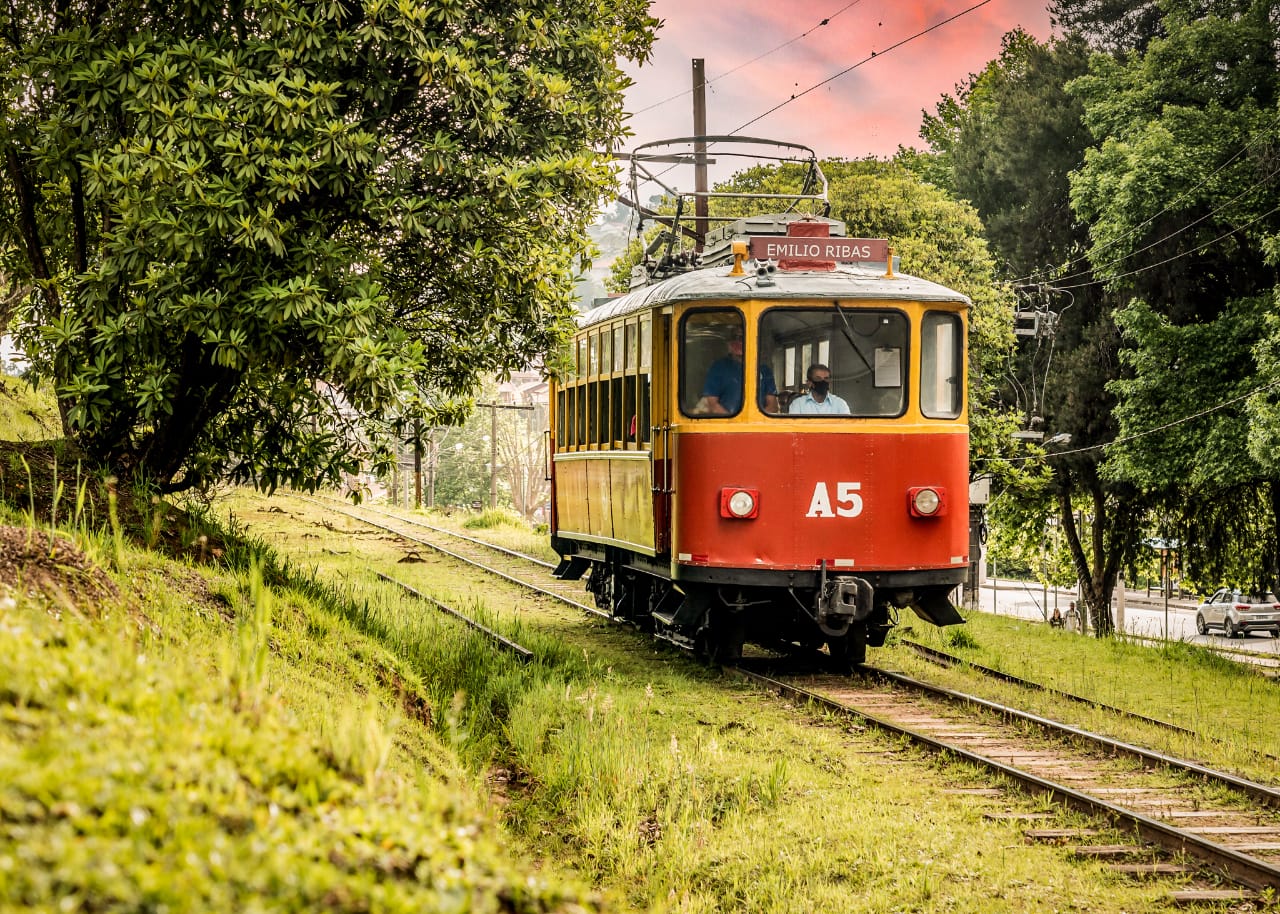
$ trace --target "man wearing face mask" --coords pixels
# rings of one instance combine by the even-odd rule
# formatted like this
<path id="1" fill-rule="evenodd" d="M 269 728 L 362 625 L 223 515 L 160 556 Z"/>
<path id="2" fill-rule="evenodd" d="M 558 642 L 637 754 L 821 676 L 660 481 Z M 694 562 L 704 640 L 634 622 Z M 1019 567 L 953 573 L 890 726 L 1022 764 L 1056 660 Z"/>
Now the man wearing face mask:
<path id="1" fill-rule="evenodd" d="M 809 390 L 805 395 L 792 401 L 789 408 L 790 415 L 850 415 L 850 409 L 845 400 L 830 392 L 831 370 L 825 365 L 816 362 L 808 368 L 807 375 Z"/>

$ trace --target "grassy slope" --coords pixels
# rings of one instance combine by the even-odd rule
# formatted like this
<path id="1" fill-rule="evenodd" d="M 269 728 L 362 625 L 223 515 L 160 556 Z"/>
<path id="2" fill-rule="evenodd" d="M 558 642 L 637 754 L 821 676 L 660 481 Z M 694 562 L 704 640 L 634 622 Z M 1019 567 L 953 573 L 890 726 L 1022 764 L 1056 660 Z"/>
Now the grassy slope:
<path id="1" fill-rule="evenodd" d="M 550 868 L 539 870 L 522 861 L 494 820 L 485 792 L 442 741 L 421 679 L 396 655 L 345 622 L 315 588 L 263 584 L 257 571 L 195 566 L 120 546 L 110 535 L 74 534 L 91 567 L 106 568 L 120 595 L 76 598 L 74 589 L 36 588 L 37 581 L 58 581 L 58 562 L 45 562 L 43 533 L 29 519 L 0 506 L 0 524 L 11 524 L 0 559 L 0 649 L 0 911 L 236 911 L 581 911 L 602 906 L 597 898 Z M 15 576 L 12 558 L 34 547 L 34 562 Z M 0 411 L 0 429 L 17 427 Z"/>

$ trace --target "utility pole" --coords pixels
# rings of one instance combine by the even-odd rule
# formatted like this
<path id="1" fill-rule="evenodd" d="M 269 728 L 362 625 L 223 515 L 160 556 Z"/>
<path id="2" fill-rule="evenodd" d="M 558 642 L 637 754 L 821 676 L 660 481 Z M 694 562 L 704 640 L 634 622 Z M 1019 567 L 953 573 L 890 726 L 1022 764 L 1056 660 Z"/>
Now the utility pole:
<path id="1" fill-rule="evenodd" d="M 708 200 L 706 195 L 708 191 L 706 130 L 705 59 L 697 58 L 692 60 L 693 106 L 694 134 L 698 138 L 694 144 L 695 174 L 695 230 L 697 237 L 695 244 L 695 252 L 702 253 L 708 229 Z"/>
<path id="2" fill-rule="evenodd" d="M 491 409 L 490 458 L 490 509 L 496 509 L 497 487 L 497 409 L 508 409 L 535 410 L 535 405 L 501 404 L 494 402 L 477 404 Z"/>
<path id="3" fill-rule="evenodd" d="M 491 409 L 491 428 L 490 441 L 491 449 L 490 472 L 490 510 L 496 510 L 497 484 L 497 464 L 496 460 L 497 450 L 497 403 L 490 403 Z"/>
<path id="4" fill-rule="evenodd" d="M 423 454 L 421 420 L 414 419 L 414 505 L 416 509 L 422 509 L 422 460 Z"/>

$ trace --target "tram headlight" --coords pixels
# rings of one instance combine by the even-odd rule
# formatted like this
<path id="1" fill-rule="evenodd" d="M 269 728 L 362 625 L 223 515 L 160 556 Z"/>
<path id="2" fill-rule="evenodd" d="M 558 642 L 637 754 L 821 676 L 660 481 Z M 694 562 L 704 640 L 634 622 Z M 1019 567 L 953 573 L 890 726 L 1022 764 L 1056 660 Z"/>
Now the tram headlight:
<path id="1" fill-rule="evenodd" d="M 759 491 L 755 489 L 736 487 L 726 487 L 720 491 L 720 513 L 722 517 L 733 519 L 753 519 L 758 515 L 759 507 Z"/>
<path id="2" fill-rule="evenodd" d="M 912 516 L 921 517 L 935 517 L 945 513 L 946 505 L 945 490 L 939 487 L 924 486 L 908 488 L 908 495 L 909 510 Z"/>

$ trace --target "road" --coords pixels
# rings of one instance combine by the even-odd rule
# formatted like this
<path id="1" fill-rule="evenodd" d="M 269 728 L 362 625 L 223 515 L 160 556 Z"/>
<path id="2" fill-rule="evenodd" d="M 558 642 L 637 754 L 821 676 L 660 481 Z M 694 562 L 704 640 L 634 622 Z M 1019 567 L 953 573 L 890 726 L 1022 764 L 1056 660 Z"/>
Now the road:
<path id="1" fill-rule="evenodd" d="M 1206 646 L 1266 654 L 1280 654 L 1280 641 L 1259 633 L 1228 641 L 1221 633 L 1200 636 L 1195 629 L 1195 602 L 1170 599 L 1166 615 L 1165 603 L 1159 593 L 1131 590 L 1126 592 L 1122 628 L 1129 635 L 1157 639 L 1167 638 Z M 1055 602 L 1065 616 L 1070 602 L 1074 600 L 1080 605 L 1074 591 L 1062 589 L 1045 589 L 1036 583 L 1000 580 L 996 588 L 990 579 L 981 584 L 978 607 L 980 611 L 1044 622 L 1052 612 Z M 1113 598 L 1113 616 L 1120 628 L 1117 600 Z"/>

